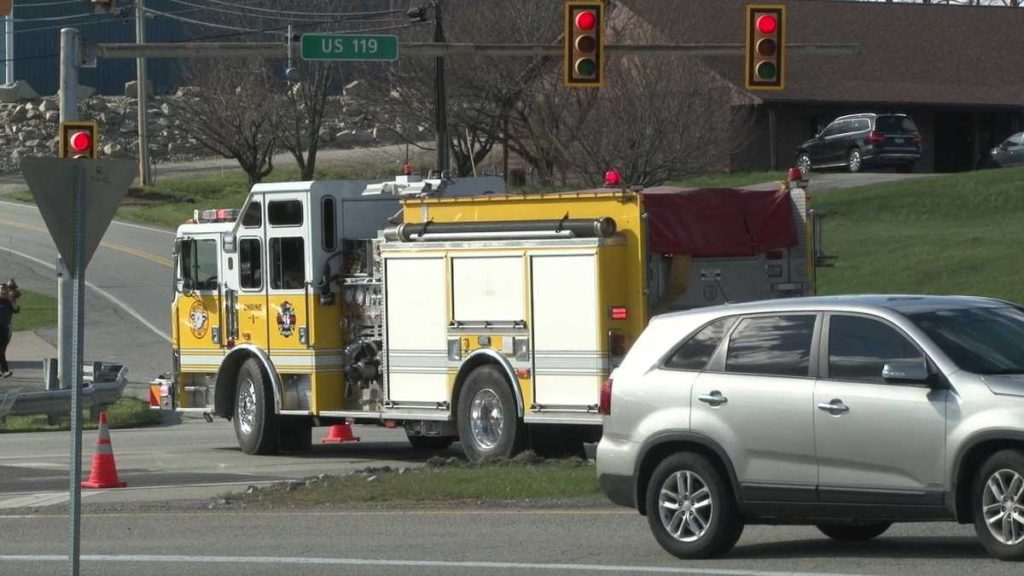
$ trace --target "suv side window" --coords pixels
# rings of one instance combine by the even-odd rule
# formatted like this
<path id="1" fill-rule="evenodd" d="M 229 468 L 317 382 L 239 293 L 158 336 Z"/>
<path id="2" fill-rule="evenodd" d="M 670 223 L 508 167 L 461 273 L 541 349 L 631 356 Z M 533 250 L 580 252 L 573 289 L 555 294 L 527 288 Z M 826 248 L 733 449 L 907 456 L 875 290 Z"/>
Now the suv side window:
<path id="1" fill-rule="evenodd" d="M 838 134 L 839 122 L 833 122 L 827 126 L 820 134 L 821 137 L 829 137 Z"/>
<path id="2" fill-rule="evenodd" d="M 869 131 L 871 128 L 871 124 L 869 120 L 865 118 L 866 119 L 859 119 L 855 121 L 856 126 L 855 130 L 859 132 L 862 131 Z"/>
<path id="3" fill-rule="evenodd" d="M 829 325 L 828 352 L 828 373 L 830 379 L 885 383 L 881 376 L 884 364 L 894 361 L 924 361 L 923 357 L 919 350 L 899 331 L 887 324 L 877 320 L 858 316 L 831 315 Z"/>
<path id="4" fill-rule="evenodd" d="M 760 374 L 779 376 L 809 377 L 810 353 L 816 316 L 807 314 L 799 315 L 762 316 L 743 319 L 731 335 L 728 346 L 725 371 L 735 373 Z"/>
<path id="5" fill-rule="evenodd" d="M 726 317 L 714 321 L 704 327 L 678 347 L 665 363 L 665 367 L 671 369 L 700 371 L 704 369 L 721 341 L 735 322 L 735 317 Z"/>

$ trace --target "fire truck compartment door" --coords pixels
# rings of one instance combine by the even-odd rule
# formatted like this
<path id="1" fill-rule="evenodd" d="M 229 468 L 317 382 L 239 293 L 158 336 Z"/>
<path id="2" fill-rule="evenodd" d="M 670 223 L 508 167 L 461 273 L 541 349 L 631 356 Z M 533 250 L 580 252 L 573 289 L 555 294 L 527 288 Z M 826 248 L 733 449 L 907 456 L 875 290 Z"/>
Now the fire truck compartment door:
<path id="1" fill-rule="evenodd" d="M 597 404 L 601 382 L 607 370 L 607 355 L 603 352 L 599 324 L 597 262 L 595 253 L 574 255 L 535 255 L 531 256 L 532 280 L 532 322 L 534 353 L 534 403 L 544 409 L 552 409 L 574 407 L 578 409 Z"/>
<path id="2" fill-rule="evenodd" d="M 453 318 L 456 322 L 513 322 L 525 320 L 525 274 L 523 257 L 518 254 L 459 257 L 452 258 L 453 294 L 454 311 Z"/>
<path id="3" fill-rule="evenodd" d="M 442 402 L 447 400 L 447 359 L 446 336 L 448 309 L 446 294 L 446 269 L 444 257 L 393 257 L 385 259 L 386 311 L 386 350 L 387 398 L 393 402 Z"/>

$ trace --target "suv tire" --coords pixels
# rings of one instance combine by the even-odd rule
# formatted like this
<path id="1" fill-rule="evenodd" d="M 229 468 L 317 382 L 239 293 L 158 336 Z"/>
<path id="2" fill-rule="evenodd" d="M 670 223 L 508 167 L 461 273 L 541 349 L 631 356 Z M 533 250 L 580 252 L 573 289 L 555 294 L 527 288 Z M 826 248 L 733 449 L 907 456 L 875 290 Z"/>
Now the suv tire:
<path id="1" fill-rule="evenodd" d="M 864 524 L 818 524 L 817 528 L 828 537 L 838 541 L 853 542 L 866 541 L 881 535 L 891 526 L 891 523 L 887 523 Z"/>
<path id="2" fill-rule="evenodd" d="M 847 166 L 850 173 L 856 173 L 860 172 L 863 166 L 863 160 L 861 152 L 858 148 L 852 148 L 849 152 Z"/>
<path id="3" fill-rule="evenodd" d="M 797 158 L 796 165 L 800 168 L 802 172 L 805 176 L 809 175 L 813 167 L 813 163 L 810 156 L 807 152 L 801 152 Z"/>
<path id="4" fill-rule="evenodd" d="M 976 533 L 979 540 L 991 555 L 1002 560 L 1019 561 L 1024 560 L 1024 521 L 1019 520 L 1024 514 L 1024 454 L 1016 450 L 1004 450 L 995 453 L 982 465 L 972 486 L 971 499 Z"/>
<path id="5" fill-rule="evenodd" d="M 655 539 L 669 553 L 683 559 L 707 558 L 723 554 L 733 547 L 742 533 L 744 525 L 728 482 L 705 456 L 691 452 L 680 452 L 668 456 L 656 467 L 649 480 L 646 495 L 646 514 Z"/>

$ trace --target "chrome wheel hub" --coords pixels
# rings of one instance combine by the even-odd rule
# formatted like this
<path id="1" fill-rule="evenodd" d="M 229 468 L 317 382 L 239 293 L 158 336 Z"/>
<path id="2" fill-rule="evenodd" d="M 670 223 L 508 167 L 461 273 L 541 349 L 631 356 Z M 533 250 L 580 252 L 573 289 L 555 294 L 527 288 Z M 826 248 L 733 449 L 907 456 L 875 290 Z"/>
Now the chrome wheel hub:
<path id="1" fill-rule="evenodd" d="M 850 153 L 849 161 L 850 167 L 853 172 L 859 170 L 861 163 L 861 157 L 859 152 L 854 151 Z"/>
<path id="2" fill-rule="evenodd" d="M 501 440 L 503 434 L 504 416 L 500 400 L 495 391 L 488 388 L 479 391 L 472 399 L 470 414 L 470 426 L 474 441 L 481 448 L 487 450 L 493 449 Z"/>
<path id="3" fill-rule="evenodd" d="M 256 412 L 256 396 L 255 385 L 252 380 L 247 380 L 242 383 L 239 395 L 237 399 L 237 407 L 236 407 L 238 422 L 240 431 L 246 435 L 251 434 L 255 426 Z"/>
<path id="4" fill-rule="evenodd" d="M 982 509 L 985 521 L 993 537 L 998 541 L 1007 545 L 1016 545 L 1024 540 L 1024 478 L 1015 471 L 1008 469 L 1002 469 L 992 474 L 987 481 L 983 492 Z"/>
<path id="5" fill-rule="evenodd" d="M 683 542 L 693 542 L 705 535 L 713 518 L 714 506 L 710 491 L 704 480 L 692 471 L 680 471 L 668 476 L 661 488 L 658 509 L 663 526 L 673 538 Z"/>

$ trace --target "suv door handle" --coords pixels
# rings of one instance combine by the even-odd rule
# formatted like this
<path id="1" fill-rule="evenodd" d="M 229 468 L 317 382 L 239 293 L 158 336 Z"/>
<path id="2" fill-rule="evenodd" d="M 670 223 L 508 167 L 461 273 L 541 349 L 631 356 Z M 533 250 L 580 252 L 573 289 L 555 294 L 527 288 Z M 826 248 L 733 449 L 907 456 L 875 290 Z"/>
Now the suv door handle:
<path id="1" fill-rule="evenodd" d="M 720 391 L 714 390 L 709 393 L 698 396 L 698 400 L 714 407 L 719 406 L 728 402 L 728 399 L 722 395 Z"/>
<path id="2" fill-rule="evenodd" d="M 830 402 L 817 404 L 817 408 L 828 412 L 836 416 L 849 411 L 849 407 L 844 404 L 841 399 L 834 399 Z"/>

